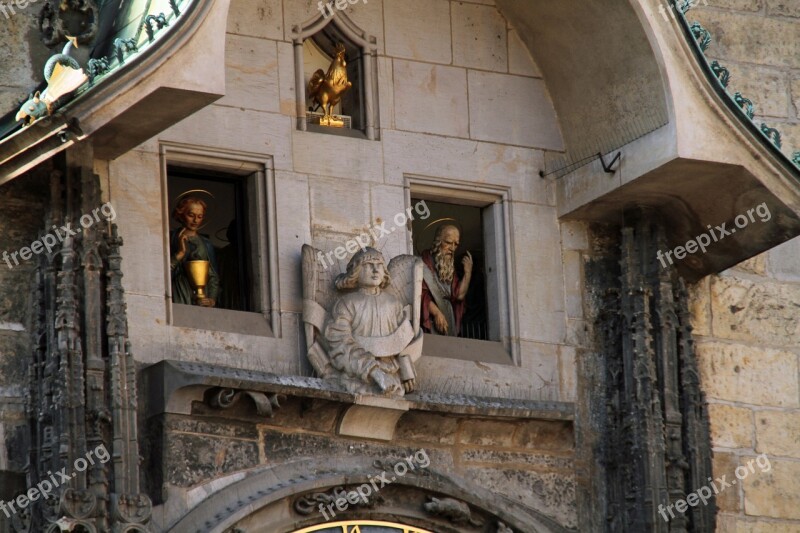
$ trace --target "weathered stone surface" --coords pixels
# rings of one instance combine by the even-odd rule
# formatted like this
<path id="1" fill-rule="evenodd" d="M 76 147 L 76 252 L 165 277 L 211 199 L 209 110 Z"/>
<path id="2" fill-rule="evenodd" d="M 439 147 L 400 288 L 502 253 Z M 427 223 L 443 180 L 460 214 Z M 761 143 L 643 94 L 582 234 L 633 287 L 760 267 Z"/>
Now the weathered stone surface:
<path id="1" fill-rule="evenodd" d="M 459 2 L 453 2 L 451 6 L 452 27 L 453 35 L 453 61 L 455 65 L 501 72 L 508 72 L 508 53 L 506 21 L 494 6 L 485 6 Z"/>
<path id="2" fill-rule="evenodd" d="M 773 455 L 787 456 L 800 458 L 800 411 L 783 412 L 779 411 L 757 411 L 756 416 L 756 451 Z"/>
<path id="3" fill-rule="evenodd" d="M 800 281 L 800 262 L 797 261 L 797 257 L 800 256 L 800 238 L 795 238 L 773 249 L 768 252 L 769 262 L 769 270 L 770 276 L 778 280 L 785 281 L 796 282 Z"/>
<path id="4" fill-rule="evenodd" d="M 283 39 L 282 0 L 238 0 L 235 9 L 229 9 L 227 24 L 227 32 L 233 34 L 245 35 L 262 38 L 279 40 Z"/>
<path id="5" fill-rule="evenodd" d="M 490 464 L 492 463 L 506 467 L 519 465 L 524 468 L 533 467 L 544 470 L 560 470 L 569 471 L 575 466 L 571 457 L 562 457 L 537 453 L 527 453 L 482 449 L 468 449 L 461 453 L 462 461 L 472 463 Z"/>
<path id="6" fill-rule="evenodd" d="M 711 334 L 710 295 L 710 279 L 707 277 L 696 283 L 687 286 L 689 299 L 688 304 L 691 317 L 691 324 L 693 329 L 693 333 L 698 336 L 707 336 Z"/>
<path id="7" fill-rule="evenodd" d="M 705 6 L 710 6 L 720 8 L 756 12 L 754 11 L 760 11 L 763 5 L 763 0 L 695 0 L 694 4 L 699 8 Z"/>
<path id="8" fill-rule="evenodd" d="M 800 308 L 800 285 L 782 285 L 769 282 L 757 283 L 753 280 L 730 277 L 719 277 L 713 279 L 711 287 L 713 326 L 714 335 L 721 338 L 757 342 L 775 346 L 794 346 L 800 334 L 800 323 L 797 319 L 797 313 Z"/>
<path id="9" fill-rule="evenodd" d="M 414 442 L 451 445 L 455 443 L 455 437 L 457 429 L 457 421 L 454 417 L 412 411 L 405 414 L 397 423 L 394 437 L 397 442 L 410 441 Z"/>
<path id="10" fill-rule="evenodd" d="M 555 111 L 544 82 L 539 79 L 470 70 L 469 75 L 469 112 L 471 137 L 476 139 L 551 150 L 563 150 L 563 144 Z"/>
<path id="11" fill-rule="evenodd" d="M 718 526 L 717 531 L 725 533 L 800 533 L 800 524 L 795 523 L 756 520 L 724 515 L 718 522 Z"/>
<path id="12" fill-rule="evenodd" d="M 728 453 L 715 452 L 713 456 L 713 485 L 711 485 L 712 490 L 719 491 L 716 495 L 716 504 L 721 512 L 740 512 L 741 508 L 740 497 L 740 488 L 737 483 L 733 485 L 731 481 L 736 480 L 735 471 L 738 464 L 736 454 Z M 725 481 L 731 485 L 726 488 L 722 482 L 723 476 L 725 476 Z"/>
<path id="13" fill-rule="evenodd" d="M 785 461 L 770 459 L 771 468 L 767 471 L 761 471 L 759 467 L 755 466 L 755 472 L 748 475 L 742 482 L 744 489 L 744 502 L 745 514 L 750 515 L 790 519 L 800 519 L 800 462 Z M 742 465 L 746 464 L 747 460 L 743 457 L 739 459 Z"/>
<path id="14" fill-rule="evenodd" d="M 527 421 L 520 425 L 514 435 L 513 441 L 514 446 L 532 449 L 564 452 L 568 452 L 572 450 L 574 446 L 574 441 L 573 426 L 571 422 L 537 421 Z"/>
<path id="15" fill-rule="evenodd" d="M 737 448 L 751 448 L 753 444 L 753 412 L 749 409 L 720 404 L 709 404 L 709 410 L 712 445 L 716 447 Z"/>
<path id="16" fill-rule="evenodd" d="M 791 81 L 791 90 L 792 102 L 794 110 L 795 116 L 800 117 L 800 78 L 796 77 Z"/>
<path id="17" fill-rule="evenodd" d="M 226 41 L 226 95 L 216 103 L 219 105 L 279 113 L 281 111 L 280 104 L 277 48 L 274 42 L 253 37 L 228 34 Z"/>
<path id="18" fill-rule="evenodd" d="M 467 89 L 467 69 L 398 60 L 394 60 L 395 99 L 395 121 L 397 129 L 459 137 L 469 137 L 469 115 Z"/>
<path id="19" fill-rule="evenodd" d="M 460 426 L 460 443 L 484 446 L 508 447 L 512 445 L 513 436 L 517 427 L 514 423 L 507 422 L 484 420 L 463 420 Z"/>
<path id="20" fill-rule="evenodd" d="M 385 0 L 384 5 L 385 19 L 391 22 L 386 24 L 386 52 L 390 56 L 449 64 L 452 58 L 451 47 L 451 31 L 450 2 L 445 0 Z M 425 13 L 425 17 L 420 17 L 419 13 Z"/>
<path id="21" fill-rule="evenodd" d="M 170 432 L 193 434 L 204 434 L 216 437 L 242 439 L 257 440 L 258 436 L 258 432 L 252 423 L 242 423 L 228 419 L 214 418 L 203 419 L 195 417 L 169 415 L 166 420 L 165 429 Z M 223 411 L 217 411 L 218 415 Z"/>
<path id="22" fill-rule="evenodd" d="M 748 346 L 710 342 L 704 342 L 697 345 L 698 364 L 706 393 L 711 398 L 761 405 L 767 405 L 783 407 L 798 407 L 798 376 L 797 357 L 794 353 L 768 349 L 758 349 Z"/>
<path id="23" fill-rule="evenodd" d="M 190 487 L 204 481 L 210 480 L 225 474 L 259 465 L 259 450 L 257 441 L 218 437 L 205 434 L 194 434 L 171 432 L 166 438 L 165 465 L 166 463 L 165 481 L 180 487 Z"/>
<path id="24" fill-rule="evenodd" d="M 577 526 L 577 519 L 575 493 L 575 480 L 573 475 L 504 469 L 476 468 L 467 468 L 465 473 L 474 482 L 493 491 L 532 507 L 553 518 L 564 526 L 573 528 Z"/>
<path id="25" fill-rule="evenodd" d="M 723 59 L 732 60 L 747 60 L 752 63 L 795 68 L 800 67 L 800 27 L 794 21 L 777 18 L 768 18 L 747 14 L 720 12 L 711 13 L 705 10 L 692 13 L 714 37 L 713 54 Z M 765 39 L 768 35 L 781 37 Z"/>
<path id="26" fill-rule="evenodd" d="M 796 17 L 800 18 L 800 4 L 799 4 L 793 0 L 766 0 L 767 4 L 767 10 L 769 15 L 776 15 L 781 16 Z"/>
<path id="27" fill-rule="evenodd" d="M 752 100 L 755 106 L 756 117 L 788 117 L 788 80 L 785 72 L 772 67 L 757 66 L 735 63 L 727 60 L 724 65 L 729 69 L 731 76 L 730 87 Z"/>
<path id="28" fill-rule="evenodd" d="M 520 38 L 518 33 L 513 29 L 508 30 L 508 43 L 509 73 L 516 74 L 524 76 L 541 77 L 540 71 L 534 60 Z"/>

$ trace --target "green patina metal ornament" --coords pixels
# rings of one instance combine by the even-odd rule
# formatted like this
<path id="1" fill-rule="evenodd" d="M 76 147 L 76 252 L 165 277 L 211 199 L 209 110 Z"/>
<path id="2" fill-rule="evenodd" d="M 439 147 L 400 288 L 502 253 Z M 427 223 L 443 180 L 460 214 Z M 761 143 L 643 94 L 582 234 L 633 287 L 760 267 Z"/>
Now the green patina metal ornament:
<path id="1" fill-rule="evenodd" d="M 712 71 L 719 81 L 723 87 L 727 88 L 729 84 L 731 76 L 729 70 L 723 66 L 716 60 L 712 62 L 711 67 Z"/>
<path id="2" fill-rule="evenodd" d="M 712 41 L 712 36 L 710 32 L 706 29 L 698 22 L 694 22 L 690 27 L 692 33 L 697 41 L 700 48 L 704 53 L 710 45 Z"/>
<path id="3" fill-rule="evenodd" d="M 782 141 L 780 132 L 777 129 L 768 127 L 765 123 L 761 123 L 761 129 L 762 133 L 771 141 L 772 141 L 775 146 L 780 149 L 782 146 Z"/>
<path id="4" fill-rule="evenodd" d="M 743 96 L 740 92 L 736 92 L 734 96 L 734 100 L 736 103 L 743 111 L 751 121 L 754 117 L 754 107 L 753 102 L 749 99 Z"/>
<path id="5" fill-rule="evenodd" d="M 800 167 L 800 151 L 794 153 L 792 159 L 793 163 L 799 167 Z"/>

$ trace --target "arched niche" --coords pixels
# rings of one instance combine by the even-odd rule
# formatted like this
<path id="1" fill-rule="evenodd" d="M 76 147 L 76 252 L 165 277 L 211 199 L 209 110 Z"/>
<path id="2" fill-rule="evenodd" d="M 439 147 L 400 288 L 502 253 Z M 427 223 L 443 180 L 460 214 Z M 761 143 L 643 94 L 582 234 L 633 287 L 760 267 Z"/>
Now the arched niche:
<path id="1" fill-rule="evenodd" d="M 343 100 L 343 105 L 351 105 L 359 113 L 354 118 L 353 131 L 361 131 L 367 140 L 378 140 L 377 93 L 377 39 L 358 27 L 343 11 L 334 10 L 333 15 L 327 17 L 322 14 L 302 24 L 292 27 L 294 49 L 297 107 L 297 128 L 302 131 L 308 131 L 308 101 L 306 91 L 307 82 L 304 55 L 304 47 L 308 39 L 313 39 L 318 50 L 330 58 L 337 43 L 341 42 L 345 45 L 348 68 L 353 87 Z"/>

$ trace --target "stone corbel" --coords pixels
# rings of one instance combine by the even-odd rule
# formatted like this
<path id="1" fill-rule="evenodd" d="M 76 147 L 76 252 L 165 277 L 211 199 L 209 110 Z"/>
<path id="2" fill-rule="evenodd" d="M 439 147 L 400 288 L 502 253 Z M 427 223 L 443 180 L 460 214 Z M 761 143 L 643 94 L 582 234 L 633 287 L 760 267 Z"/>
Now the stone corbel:
<path id="1" fill-rule="evenodd" d="M 232 407 L 239 402 L 243 396 L 247 396 L 251 398 L 255 404 L 258 415 L 270 418 L 274 417 L 274 409 L 280 408 L 280 401 L 286 399 L 285 395 L 276 393 L 268 394 L 263 392 L 246 390 L 238 390 L 231 388 L 219 388 L 212 393 L 208 402 L 211 407 L 217 409 L 227 409 Z"/>
<path id="2" fill-rule="evenodd" d="M 410 404 L 407 400 L 375 396 L 363 396 L 359 395 L 353 405 L 349 406 L 340 420 L 337 427 L 337 434 L 344 436 L 367 438 L 388 441 L 393 439 L 395 428 L 400 418 L 409 410 Z"/>

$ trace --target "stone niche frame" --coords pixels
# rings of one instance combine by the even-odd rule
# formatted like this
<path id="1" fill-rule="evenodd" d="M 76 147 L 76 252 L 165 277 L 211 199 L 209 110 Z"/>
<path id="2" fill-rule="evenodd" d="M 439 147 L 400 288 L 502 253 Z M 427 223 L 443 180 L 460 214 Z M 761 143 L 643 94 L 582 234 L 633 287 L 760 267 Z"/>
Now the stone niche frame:
<path id="1" fill-rule="evenodd" d="M 406 175 L 405 180 L 405 201 L 407 209 L 412 206 L 411 198 L 484 208 L 484 238 L 487 266 L 491 268 L 492 274 L 487 276 L 487 291 L 497 297 L 487 301 L 488 323 L 492 332 L 493 323 L 500 341 L 493 341 L 426 335 L 423 344 L 423 355 L 489 363 L 521 366 L 521 360 L 515 297 L 516 291 L 513 272 L 513 242 L 510 227 L 510 209 L 511 193 L 508 187 L 439 178 Z M 410 230 L 407 234 L 407 249 L 413 254 L 413 240 Z"/>
<path id="2" fill-rule="evenodd" d="M 312 131 L 307 124 L 307 104 L 306 85 L 304 77 L 304 63 L 303 48 L 305 40 L 314 36 L 329 24 L 333 24 L 356 46 L 361 50 L 361 57 L 363 78 L 364 118 L 364 130 L 321 127 L 325 131 L 315 128 L 313 131 L 371 140 L 379 140 L 378 94 L 377 79 L 377 38 L 360 29 L 342 10 L 335 10 L 334 14 L 327 19 L 321 14 L 303 23 L 292 27 L 292 34 L 294 54 L 297 122 L 297 129 L 301 131 Z"/>
<path id="3" fill-rule="evenodd" d="M 277 220 L 275 180 L 272 156 L 231 150 L 221 150 L 209 147 L 160 142 L 163 237 L 165 251 L 164 266 L 167 306 L 167 322 L 173 326 L 279 338 L 281 334 L 279 285 L 278 281 Z M 169 224 L 172 206 L 168 205 L 168 167 L 172 165 L 203 171 L 222 172 L 229 175 L 242 177 L 248 191 L 248 211 L 250 222 L 256 226 L 251 244 L 255 265 L 253 274 L 258 288 L 258 306 L 261 312 L 250 312 L 221 309 L 209 309 L 172 303 L 169 251 Z"/>

